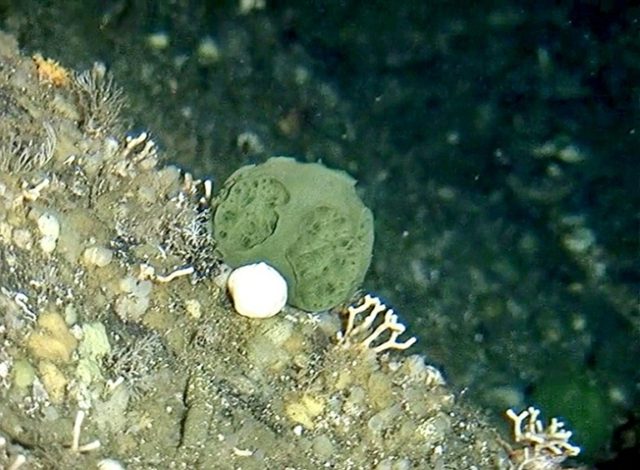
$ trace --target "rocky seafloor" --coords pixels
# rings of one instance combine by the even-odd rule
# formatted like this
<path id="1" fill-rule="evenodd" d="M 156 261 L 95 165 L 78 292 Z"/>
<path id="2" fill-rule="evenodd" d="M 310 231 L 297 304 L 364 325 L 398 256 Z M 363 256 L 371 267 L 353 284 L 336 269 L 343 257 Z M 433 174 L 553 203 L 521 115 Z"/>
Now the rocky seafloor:
<path id="1" fill-rule="evenodd" d="M 306 313 L 291 308 L 270 320 L 250 320 L 234 313 L 220 280 L 224 270 L 207 227 L 211 212 L 201 181 L 173 166 L 161 164 L 162 156 L 148 133 L 129 133 L 120 114 L 124 97 L 100 63 L 83 72 L 74 72 L 47 58 L 21 56 L 14 38 L 2 33 L 0 41 L 0 302 L 0 468 L 278 468 L 395 469 L 418 468 L 508 468 L 530 458 L 526 445 L 510 444 L 483 417 L 448 388 L 438 370 L 426 364 L 421 355 L 362 346 L 366 337 L 338 341 L 345 320 L 338 311 Z M 544 451 L 534 455 L 551 465 L 562 460 Z"/>
<path id="2" fill-rule="evenodd" d="M 104 61 L 128 95 L 128 110 L 119 117 L 124 130 L 150 130 L 165 160 L 213 182 L 217 192 L 223 179 L 239 167 L 281 154 L 347 171 L 359 181 L 358 192 L 375 214 L 375 256 L 363 285 L 394 308 L 418 341 L 409 352 L 423 354 L 441 369 L 450 387 L 464 394 L 465 401 L 485 410 L 492 424 L 508 432 L 505 408 L 524 409 L 530 404 L 566 420 L 582 450 L 579 459 L 605 468 L 636 460 L 639 438 L 639 372 L 635 362 L 620 359 L 637 356 L 640 350 L 638 304 L 638 147 L 637 27 L 640 10 L 627 2 L 514 3 L 484 2 L 471 9 L 467 2 L 353 2 L 337 0 L 318 2 L 236 0 L 216 2 L 176 0 L 153 2 L 142 0 L 44 2 L 37 0 L 0 0 L 0 26 L 16 36 L 27 56 L 39 52 L 77 70 L 89 69 L 94 60 Z"/>

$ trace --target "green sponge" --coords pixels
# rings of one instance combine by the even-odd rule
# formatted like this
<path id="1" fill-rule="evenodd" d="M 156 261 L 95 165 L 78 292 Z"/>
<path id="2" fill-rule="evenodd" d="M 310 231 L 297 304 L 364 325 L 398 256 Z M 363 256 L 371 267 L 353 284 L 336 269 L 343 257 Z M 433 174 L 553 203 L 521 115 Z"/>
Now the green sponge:
<path id="1" fill-rule="evenodd" d="M 226 262 L 233 267 L 264 260 L 275 268 L 289 281 L 289 303 L 307 311 L 316 311 L 332 307 L 348 299 L 361 283 L 370 264 L 373 242 L 373 218 L 370 210 L 362 202 L 355 192 L 355 180 L 344 172 L 332 170 L 318 163 L 300 163 L 291 158 L 273 157 L 263 164 L 241 167 L 227 180 L 215 203 L 216 208 L 213 219 L 213 232 Z"/>

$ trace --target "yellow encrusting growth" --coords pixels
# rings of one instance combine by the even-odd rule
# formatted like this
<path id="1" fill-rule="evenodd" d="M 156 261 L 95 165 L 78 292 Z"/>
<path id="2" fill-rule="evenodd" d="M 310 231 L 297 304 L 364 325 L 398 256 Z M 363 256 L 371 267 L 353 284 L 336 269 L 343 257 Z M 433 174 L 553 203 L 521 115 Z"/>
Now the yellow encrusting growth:
<path id="1" fill-rule="evenodd" d="M 302 425 L 308 429 L 313 429 L 314 425 L 314 420 L 317 416 L 321 415 L 324 410 L 325 406 L 322 400 L 306 394 L 297 401 L 290 403 L 285 407 L 285 411 L 288 417 L 293 421 Z"/>
<path id="2" fill-rule="evenodd" d="M 65 396 L 65 391 L 68 381 L 64 374 L 62 372 L 56 365 L 49 361 L 41 361 L 38 366 L 38 371 L 39 375 L 52 403 L 57 404 L 63 403 Z"/>
<path id="3" fill-rule="evenodd" d="M 71 359 L 71 355 L 77 345 L 77 340 L 70 332 L 64 320 L 60 314 L 53 312 L 45 312 L 38 317 L 37 328 L 28 339 L 27 346 L 32 355 L 37 358 L 51 361 L 55 363 L 68 363 Z"/>

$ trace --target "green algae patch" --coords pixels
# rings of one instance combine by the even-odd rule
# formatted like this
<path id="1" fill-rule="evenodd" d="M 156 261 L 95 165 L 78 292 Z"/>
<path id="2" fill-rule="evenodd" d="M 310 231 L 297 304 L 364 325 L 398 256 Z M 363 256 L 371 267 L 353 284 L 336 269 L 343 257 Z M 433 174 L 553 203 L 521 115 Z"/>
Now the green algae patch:
<path id="1" fill-rule="evenodd" d="M 98 359 L 106 356 L 111 352 L 111 348 L 105 327 L 101 322 L 93 322 L 82 325 L 82 339 L 79 345 L 78 350 L 80 356 L 93 359 Z"/>
<path id="2" fill-rule="evenodd" d="M 82 325 L 82 339 L 79 344 L 78 349 L 79 360 L 76 369 L 76 376 L 83 384 L 89 384 L 103 378 L 102 371 L 100 365 L 102 359 L 108 356 L 111 352 L 111 348 L 105 326 L 99 322 L 93 322 Z"/>
<path id="3" fill-rule="evenodd" d="M 25 389 L 33 384 L 35 377 L 35 370 L 28 360 L 24 359 L 19 359 L 14 362 L 13 368 L 13 382 L 17 387 L 21 389 Z"/>
<path id="4" fill-rule="evenodd" d="M 559 416 L 567 422 L 567 426 L 573 431 L 573 441 L 581 447 L 581 453 L 578 460 L 591 459 L 606 447 L 612 431 L 613 425 L 611 418 L 615 411 L 606 398 L 607 389 L 590 377 L 589 373 L 576 370 L 566 371 L 559 373 L 550 374 L 537 384 L 532 395 L 535 402 L 550 416 Z"/>
<path id="5" fill-rule="evenodd" d="M 262 165 L 245 166 L 237 171 L 229 178 L 217 199 L 213 223 L 214 237 L 227 263 L 234 267 L 264 260 L 277 269 L 288 280 L 290 304 L 308 311 L 327 309 L 344 301 L 360 286 L 370 264 L 373 244 L 373 218 L 371 212 L 362 202 L 355 191 L 355 180 L 343 172 L 330 169 L 318 163 L 301 163 L 289 158 L 275 156 Z"/>

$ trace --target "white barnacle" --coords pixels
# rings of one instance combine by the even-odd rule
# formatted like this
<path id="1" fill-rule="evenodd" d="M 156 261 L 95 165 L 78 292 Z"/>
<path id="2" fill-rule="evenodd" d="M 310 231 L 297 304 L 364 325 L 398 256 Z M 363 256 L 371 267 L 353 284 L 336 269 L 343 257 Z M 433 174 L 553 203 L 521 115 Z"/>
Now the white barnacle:
<path id="1" fill-rule="evenodd" d="M 38 218 L 37 222 L 39 230 L 43 236 L 40 240 L 40 248 L 46 253 L 51 253 L 55 249 L 60 233 L 60 224 L 57 218 L 52 213 L 44 213 Z"/>
<path id="2" fill-rule="evenodd" d="M 264 262 L 260 262 L 239 267 L 230 274 L 227 283 L 227 287 L 232 298 L 235 310 L 241 315 L 252 318 L 268 318 L 280 312 L 287 302 L 287 282 L 278 271 Z"/>

